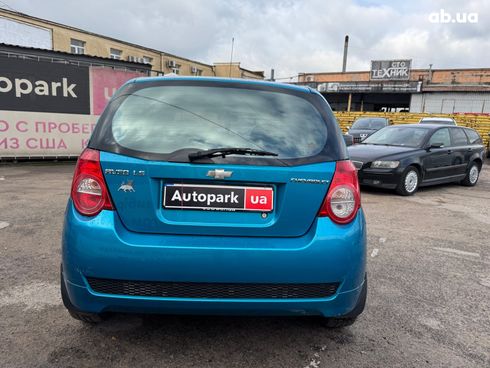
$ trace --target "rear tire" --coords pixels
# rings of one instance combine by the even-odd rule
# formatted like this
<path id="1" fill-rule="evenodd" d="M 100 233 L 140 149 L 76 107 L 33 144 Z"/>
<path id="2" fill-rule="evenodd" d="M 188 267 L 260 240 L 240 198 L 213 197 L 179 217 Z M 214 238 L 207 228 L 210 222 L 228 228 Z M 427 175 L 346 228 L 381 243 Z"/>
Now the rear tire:
<path id="1" fill-rule="evenodd" d="M 106 319 L 106 315 L 104 314 L 93 313 L 89 313 L 78 311 L 76 307 L 71 303 L 66 287 L 64 280 L 62 267 L 61 269 L 60 276 L 60 281 L 61 295 L 63 303 L 65 307 L 73 318 L 88 324 L 95 324 L 101 322 Z"/>
<path id="2" fill-rule="evenodd" d="M 418 189 L 420 180 L 420 174 L 418 170 L 413 166 L 408 166 L 402 175 L 399 183 L 396 188 L 397 193 L 403 196 L 408 196 L 412 195 L 416 193 Z"/>
<path id="3" fill-rule="evenodd" d="M 331 329 L 337 329 L 347 327 L 352 325 L 356 321 L 358 316 L 364 311 L 367 298 L 367 276 L 365 276 L 363 287 L 360 294 L 358 298 L 357 304 L 351 312 L 344 316 L 338 317 L 328 317 L 323 319 L 323 323 L 324 327 Z"/>
<path id="4" fill-rule="evenodd" d="M 477 184 L 479 177 L 480 169 L 480 165 L 479 167 L 478 163 L 473 161 L 470 165 L 467 172 L 466 177 L 461 181 L 461 185 L 468 186 L 474 186 Z"/>

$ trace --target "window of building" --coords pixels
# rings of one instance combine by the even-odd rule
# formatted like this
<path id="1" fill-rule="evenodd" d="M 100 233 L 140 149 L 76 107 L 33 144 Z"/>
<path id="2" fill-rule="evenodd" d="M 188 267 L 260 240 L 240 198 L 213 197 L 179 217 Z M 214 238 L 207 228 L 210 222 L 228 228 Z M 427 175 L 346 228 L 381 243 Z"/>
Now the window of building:
<path id="1" fill-rule="evenodd" d="M 191 67 L 191 74 L 195 75 L 196 76 L 201 76 L 203 72 L 203 70 L 201 69 L 199 69 L 195 67 Z"/>
<path id="2" fill-rule="evenodd" d="M 143 56 L 143 63 L 148 64 L 152 64 L 153 59 L 151 57 Z"/>
<path id="3" fill-rule="evenodd" d="M 113 59 L 119 60 L 121 59 L 122 51 L 117 49 L 111 48 L 110 49 L 110 58 Z"/>
<path id="4" fill-rule="evenodd" d="M 171 60 L 167 60 L 166 65 L 170 72 L 176 74 L 180 74 L 180 69 L 181 65 L 176 63 L 175 61 Z"/>
<path id="5" fill-rule="evenodd" d="M 169 67 L 170 72 L 176 74 L 180 74 L 180 71 L 181 65 L 176 63 L 176 62 L 172 60 L 168 60 L 166 63 L 168 69 Z"/>
<path id="6" fill-rule="evenodd" d="M 86 42 L 79 40 L 75 39 L 71 39 L 71 53 L 76 54 L 85 54 L 85 48 Z"/>

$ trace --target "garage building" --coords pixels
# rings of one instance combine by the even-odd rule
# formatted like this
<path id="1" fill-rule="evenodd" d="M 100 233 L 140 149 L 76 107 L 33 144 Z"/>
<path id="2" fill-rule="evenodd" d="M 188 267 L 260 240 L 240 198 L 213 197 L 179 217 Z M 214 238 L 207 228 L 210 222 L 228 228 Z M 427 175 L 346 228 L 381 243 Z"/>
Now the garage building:
<path id="1" fill-rule="evenodd" d="M 441 113 L 445 114 L 464 113 L 490 113 L 490 68 L 466 69 L 410 69 L 411 60 L 391 60 L 387 61 L 373 61 L 371 71 L 344 72 L 302 73 L 298 74 L 298 84 L 308 85 L 322 93 L 335 111 L 407 111 L 415 113 Z M 401 70 L 400 63 L 404 63 L 403 73 L 395 73 Z"/>

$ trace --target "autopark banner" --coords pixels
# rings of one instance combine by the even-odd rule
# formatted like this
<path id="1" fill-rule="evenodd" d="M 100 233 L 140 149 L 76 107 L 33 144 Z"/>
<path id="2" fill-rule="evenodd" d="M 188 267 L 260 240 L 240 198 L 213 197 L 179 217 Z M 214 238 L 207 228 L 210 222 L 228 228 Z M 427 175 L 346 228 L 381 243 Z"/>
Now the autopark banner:
<path id="1" fill-rule="evenodd" d="M 138 73 L 98 67 L 92 67 L 90 70 L 91 90 L 92 96 L 92 113 L 96 115 L 101 115 L 108 102 L 120 86 L 130 79 L 143 76 L 142 74 Z"/>
<path id="2" fill-rule="evenodd" d="M 117 70 L 106 67 L 91 67 L 15 58 L 0 58 L 0 158 L 43 157 L 62 157 L 77 156 L 86 145 L 99 116 L 115 91 L 128 80 L 137 77 L 145 76 L 145 74 L 131 71 Z"/>
<path id="3" fill-rule="evenodd" d="M 10 111 L 0 111 L 0 157 L 56 157 L 77 156 L 87 144 L 91 133 L 95 126 L 97 116 L 91 115 L 32 112 Z"/>

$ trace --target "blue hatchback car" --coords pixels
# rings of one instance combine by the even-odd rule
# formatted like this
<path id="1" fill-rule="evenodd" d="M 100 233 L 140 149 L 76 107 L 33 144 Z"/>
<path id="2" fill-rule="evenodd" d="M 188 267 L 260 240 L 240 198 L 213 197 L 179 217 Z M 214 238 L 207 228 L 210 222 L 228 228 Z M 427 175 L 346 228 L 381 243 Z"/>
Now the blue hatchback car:
<path id="1" fill-rule="evenodd" d="M 355 168 L 349 160 L 341 132 L 328 104 L 320 94 L 306 87 L 255 81 L 211 78 L 173 77 L 135 79 L 128 82 L 116 93 L 100 118 L 88 145 L 79 158 L 66 211 L 62 240 L 61 289 L 64 304 L 74 318 L 87 322 L 98 322 L 110 312 L 241 315 L 318 315 L 329 328 L 351 325 L 364 308 L 367 292 L 366 269 L 366 229 Z"/>

